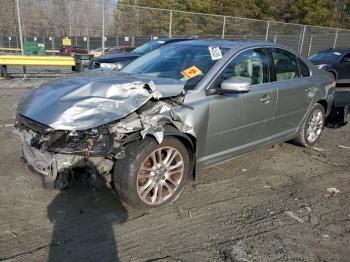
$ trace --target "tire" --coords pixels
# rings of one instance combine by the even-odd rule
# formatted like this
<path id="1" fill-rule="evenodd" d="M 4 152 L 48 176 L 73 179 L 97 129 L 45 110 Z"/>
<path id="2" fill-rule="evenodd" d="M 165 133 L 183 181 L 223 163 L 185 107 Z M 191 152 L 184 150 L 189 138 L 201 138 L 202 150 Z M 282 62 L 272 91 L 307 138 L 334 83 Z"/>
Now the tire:
<path id="1" fill-rule="evenodd" d="M 309 147 L 317 143 L 320 138 L 322 132 L 325 124 L 325 111 L 324 107 L 320 104 L 316 103 L 311 110 L 301 125 L 301 127 L 298 134 L 296 138 L 292 140 L 292 142 L 298 145 L 305 147 Z"/>
<path id="2" fill-rule="evenodd" d="M 179 140 L 174 137 L 169 136 L 164 138 L 162 143 L 158 144 L 155 139 L 148 137 L 139 141 L 129 144 L 126 148 L 126 158 L 116 161 L 112 177 L 112 185 L 123 202 L 136 209 L 145 210 L 165 205 L 175 201 L 182 191 L 190 172 L 190 166 L 189 162 L 190 158 L 189 153 L 185 146 Z"/>

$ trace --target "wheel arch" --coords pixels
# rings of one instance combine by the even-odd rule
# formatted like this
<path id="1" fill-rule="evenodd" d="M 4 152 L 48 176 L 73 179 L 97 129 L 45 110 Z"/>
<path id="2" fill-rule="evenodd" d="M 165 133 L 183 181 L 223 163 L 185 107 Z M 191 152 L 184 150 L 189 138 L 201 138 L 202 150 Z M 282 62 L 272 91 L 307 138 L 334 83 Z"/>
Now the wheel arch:
<path id="1" fill-rule="evenodd" d="M 338 79 L 338 74 L 336 70 L 332 69 L 327 72 L 331 73 L 334 77 L 334 80 L 337 81 Z"/>
<path id="2" fill-rule="evenodd" d="M 196 138 L 188 134 L 183 133 L 174 126 L 170 124 L 168 124 L 164 126 L 164 136 L 173 136 L 180 140 L 185 146 L 189 153 L 190 159 L 190 172 L 192 173 L 191 177 L 194 181 L 195 177 L 195 173 L 196 153 Z"/>
<path id="3" fill-rule="evenodd" d="M 326 100 L 322 99 L 320 100 L 318 100 L 317 103 L 323 106 L 324 110 L 325 110 L 325 114 L 327 114 L 328 106 L 328 102 Z"/>

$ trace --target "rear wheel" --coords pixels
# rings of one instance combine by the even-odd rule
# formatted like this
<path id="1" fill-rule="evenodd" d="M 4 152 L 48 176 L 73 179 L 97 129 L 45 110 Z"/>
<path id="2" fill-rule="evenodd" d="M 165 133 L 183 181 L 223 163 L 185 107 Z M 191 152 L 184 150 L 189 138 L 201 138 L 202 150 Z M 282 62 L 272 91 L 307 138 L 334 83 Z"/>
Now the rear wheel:
<path id="1" fill-rule="evenodd" d="M 114 187 L 121 198 L 127 204 L 138 209 L 147 209 L 161 206 L 172 202 L 179 196 L 183 189 L 189 173 L 189 155 L 188 151 L 182 143 L 177 139 L 173 137 L 165 137 L 162 143 L 158 144 L 153 138 L 147 137 L 145 139 L 133 143 L 126 148 L 126 157 L 122 160 L 117 161 L 112 178 L 112 182 Z"/>
<path id="2" fill-rule="evenodd" d="M 325 110 L 323 106 L 317 103 L 318 104 L 315 104 L 303 123 L 301 127 L 297 137 L 293 140 L 293 142 L 299 145 L 307 147 L 310 146 L 314 145 L 319 139 L 323 130 L 325 122 Z"/>

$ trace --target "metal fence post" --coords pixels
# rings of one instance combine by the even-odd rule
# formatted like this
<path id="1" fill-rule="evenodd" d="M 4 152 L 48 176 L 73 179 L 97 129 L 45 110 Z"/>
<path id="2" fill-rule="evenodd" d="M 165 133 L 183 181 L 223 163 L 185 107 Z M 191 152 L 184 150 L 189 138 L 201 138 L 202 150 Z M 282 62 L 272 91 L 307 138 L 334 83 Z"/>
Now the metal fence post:
<path id="1" fill-rule="evenodd" d="M 266 30 L 265 41 L 268 41 L 268 38 L 270 26 L 270 21 L 268 21 Z"/>
<path id="2" fill-rule="evenodd" d="M 297 52 L 300 52 L 300 47 L 302 35 L 303 29 L 303 28 L 302 26 L 300 32 L 299 37 L 297 49 Z"/>
<path id="3" fill-rule="evenodd" d="M 104 54 L 105 44 L 105 3 L 104 1 L 100 4 L 102 4 L 102 54 Z"/>
<path id="4" fill-rule="evenodd" d="M 173 14 L 173 10 L 170 10 L 169 25 L 169 38 L 173 37 L 172 36 L 172 26 Z"/>
<path id="5" fill-rule="evenodd" d="M 311 35 L 309 46 L 308 53 L 308 57 L 309 57 L 311 53 L 311 49 L 313 40 L 313 35 Z"/>
<path id="6" fill-rule="evenodd" d="M 333 47 L 334 48 L 336 48 L 337 41 L 338 39 L 339 29 L 337 29 L 334 42 Z"/>
<path id="7" fill-rule="evenodd" d="M 226 21 L 226 16 L 224 16 L 223 24 L 222 33 L 222 39 L 226 38 L 225 37 L 225 33 Z"/>
<path id="8" fill-rule="evenodd" d="M 20 37 L 20 38 L 21 54 L 24 55 L 23 42 L 22 30 L 21 25 L 21 18 L 19 4 L 19 0 L 16 0 L 17 11 L 18 25 Z"/>
<path id="9" fill-rule="evenodd" d="M 304 24 L 303 30 L 302 37 L 300 45 L 300 55 L 302 53 L 304 41 L 305 34 L 306 30 L 306 26 Z"/>

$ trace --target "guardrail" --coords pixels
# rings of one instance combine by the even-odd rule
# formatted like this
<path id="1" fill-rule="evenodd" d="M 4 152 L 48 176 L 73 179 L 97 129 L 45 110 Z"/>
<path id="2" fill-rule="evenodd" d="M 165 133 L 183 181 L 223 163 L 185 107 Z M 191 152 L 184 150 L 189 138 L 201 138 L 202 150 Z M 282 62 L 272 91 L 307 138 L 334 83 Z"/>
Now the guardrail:
<path id="1" fill-rule="evenodd" d="M 14 51 L 20 53 L 21 53 L 21 49 L 19 48 L 8 48 L 0 47 L 0 51 Z M 57 50 L 46 50 L 46 53 L 58 53 L 61 51 Z"/>
<path id="2" fill-rule="evenodd" d="M 73 57 L 69 56 L 13 56 L 8 55 L 6 56 L 0 56 L 0 65 L 14 65 L 19 66 L 17 65 L 28 66 L 75 66 L 75 60 Z"/>
<path id="3" fill-rule="evenodd" d="M 24 56 L 8 55 L 6 56 L 0 56 L 0 65 L 1 77 L 7 79 L 9 78 L 7 70 L 7 66 L 23 66 L 23 73 L 26 78 L 26 66 L 57 66 L 72 67 L 72 70 L 76 65 L 76 61 L 74 57 L 68 56 Z"/>

